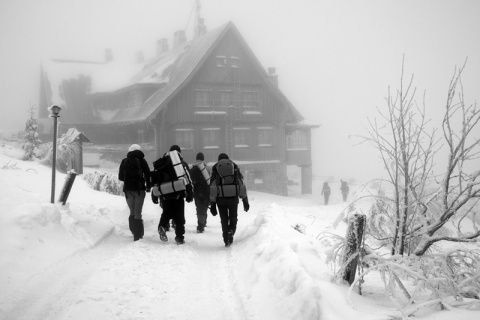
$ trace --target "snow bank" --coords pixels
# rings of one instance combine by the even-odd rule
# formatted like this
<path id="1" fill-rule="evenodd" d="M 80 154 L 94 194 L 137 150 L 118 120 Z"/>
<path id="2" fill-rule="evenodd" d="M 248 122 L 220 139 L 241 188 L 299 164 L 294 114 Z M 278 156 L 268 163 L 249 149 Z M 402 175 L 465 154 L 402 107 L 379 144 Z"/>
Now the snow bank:
<path id="1" fill-rule="evenodd" d="M 9 149 L 4 149 L 0 156 L 0 212 L 0 271 L 0 279 L 2 286 L 0 297 L 14 289 L 20 284 L 49 266 L 79 250 L 91 247 L 112 231 L 113 226 L 110 220 L 102 216 L 101 212 L 76 205 L 71 208 L 69 204 L 65 206 L 50 203 L 50 187 L 51 173 L 50 169 L 35 162 L 27 162 L 18 160 L 22 155 Z M 87 184 L 75 184 L 74 192 L 87 193 L 92 191 Z M 57 189 L 57 195 L 66 175 L 59 173 L 56 181 Z"/>
<path id="2" fill-rule="evenodd" d="M 362 319 L 385 319 L 385 314 L 375 314 L 357 311 L 347 306 L 346 295 L 347 288 L 343 291 L 336 285 L 330 282 L 325 269 L 325 263 L 322 257 L 318 241 L 294 229 L 283 207 L 273 203 L 256 217 L 253 224 L 246 228 L 236 241 L 234 255 L 238 266 L 238 286 L 248 309 L 259 319 L 349 319 L 358 317 Z M 332 304 L 332 294 L 336 303 Z"/>

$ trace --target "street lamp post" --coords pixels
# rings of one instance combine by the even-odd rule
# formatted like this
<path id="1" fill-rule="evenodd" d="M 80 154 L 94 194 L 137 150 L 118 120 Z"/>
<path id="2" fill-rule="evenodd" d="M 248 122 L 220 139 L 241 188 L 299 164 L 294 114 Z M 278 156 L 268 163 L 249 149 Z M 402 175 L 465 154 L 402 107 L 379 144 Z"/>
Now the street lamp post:
<path id="1" fill-rule="evenodd" d="M 51 203 L 54 203 L 55 191 L 55 184 L 56 162 L 56 157 L 57 129 L 57 119 L 59 115 L 61 108 L 55 105 L 53 105 L 47 109 L 51 112 L 49 116 L 54 118 L 53 135 L 53 147 L 52 152 L 53 150 L 52 161 L 52 174 L 51 193 Z"/>

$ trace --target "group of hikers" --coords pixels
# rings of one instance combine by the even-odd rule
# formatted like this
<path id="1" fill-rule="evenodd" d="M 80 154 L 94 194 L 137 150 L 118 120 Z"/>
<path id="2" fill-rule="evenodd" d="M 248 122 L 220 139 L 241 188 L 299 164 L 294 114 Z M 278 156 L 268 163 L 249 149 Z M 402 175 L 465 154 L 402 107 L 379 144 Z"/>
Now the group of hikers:
<path id="1" fill-rule="evenodd" d="M 142 211 L 146 193 L 150 192 L 153 203 L 161 205 L 162 211 L 158 227 L 158 233 L 161 241 L 167 242 L 168 238 L 166 233 L 172 227 L 175 231 L 175 240 L 177 244 L 185 243 L 184 237 L 185 231 L 185 201 L 189 203 L 195 201 L 197 220 L 197 233 L 203 233 L 206 226 L 208 209 L 213 216 L 220 215 L 223 240 L 226 248 L 232 244 L 237 224 L 239 199 L 242 200 L 244 211 L 248 211 L 250 207 L 245 186 L 243 182 L 243 176 L 238 166 L 224 153 L 218 154 L 218 162 L 211 167 L 204 163 L 204 154 L 200 152 L 196 155 L 196 164 L 188 165 L 181 156 L 181 148 L 177 145 L 172 145 L 169 151 L 153 163 L 153 171 L 151 171 L 140 145 L 134 143 L 129 149 L 126 157 L 121 162 L 118 176 L 119 180 L 124 182 L 123 189 L 126 201 L 130 211 L 128 222 L 135 241 L 143 238 L 144 230 Z"/>
<path id="2" fill-rule="evenodd" d="M 329 199 L 331 192 L 330 186 L 329 186 L 328 182 L 324 182 L 323 185 L 321 193 L 324 197 L 324 201 L 325 205 L 328 205 Z M 340 188 L 342 195 L 344 203 L 347 199 L 349 191 L 349 187 L 346 181 L 341 180 L 341 186 Z"/>

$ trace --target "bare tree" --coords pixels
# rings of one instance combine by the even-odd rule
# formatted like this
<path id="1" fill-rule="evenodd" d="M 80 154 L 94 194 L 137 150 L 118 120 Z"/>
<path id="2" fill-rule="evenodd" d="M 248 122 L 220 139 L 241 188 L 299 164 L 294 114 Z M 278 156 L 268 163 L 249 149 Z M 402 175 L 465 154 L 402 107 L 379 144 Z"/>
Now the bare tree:
<path id="1" fill-rule="evenodd" d="M 479 136 L 474 136 L 474 129 L 479 127 L 480 113 L 475 104 L 467 106 L 464 101 L 461 75 L 465 66 L 455 71 L 449 86 L 445 112 L 442 125 L 443 137 L 436 139 L 436 128 L 428 129 L 429 122 L 425 116 L 425 101 L 420 105 L 415 101 L 416 90 L 413 86 L 413 75 L 405 86 L 404 81 L 404 66 L 403 61 L 400 87 L 393 96 L 389 88 L 387 99 L 387 110 L 383 111 L 377 108 L 382 121 L 380 125 L 376 119 L 369 120 L 368 135 L 364 138 L 375 146 L 385 167 L 387 174 L 386 182 L 391 185 L 393 192 L 381 200 L 390 203 L 383 214 L 393 223 L 392 233 L 384 235 L 391 245 L 391 254 L 415 254 L 421 256 L 435 243 L 441 241 L 467 242 L 480 236 L 478 225 L 480 217 L 476 217 L 474 208 L 478 203 L 480 195 L 480 171 L 466 172 L 467 163 L 477 159 L 480 152 Z M 440 156 L 439 141 L 443 141 L 448 149 L 447 167 L 442 180 L 437 181 L 433 171 L 433 166 Z M 457 229 L 454 235 L 443 227 L 448 222 L 455 223 Z"/>

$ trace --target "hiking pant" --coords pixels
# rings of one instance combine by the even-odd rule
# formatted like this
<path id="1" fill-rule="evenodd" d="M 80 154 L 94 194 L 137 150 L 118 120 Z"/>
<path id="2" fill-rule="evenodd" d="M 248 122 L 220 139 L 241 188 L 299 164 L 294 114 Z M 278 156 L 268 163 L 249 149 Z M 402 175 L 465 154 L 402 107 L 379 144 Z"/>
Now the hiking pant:
<path id="1" fill-rule="evenodd" d="M 130 216 L 134 216 L 136 220 L 137 219 L 142 219 L 142 210 L 146 193 L 147 192 L 143 190 L 140 190 L 136 191 L 124 191 L 127 204 L 130 210 Z"/>
<path id="2" fill-rule="evenodd" d="M 236 234 L 235 233 L 238 219 L 237 210 L 238 212 L 238 203 L 220 204 L 217 203 L 219 215 L 220 215 L 222 229 L 222 233 L 225 244 L 228 237 L 228 231 L 232 229 L 232 235 Z"/>
<path id="3" fill-rule="evenodd" d="M 345 202 L 346 202 L 348 194 L 347 192 L 342 192 L 343 200 Z"/>
<path id="4" fill-rule="evenodd" d="M 329 198 L 329 194 L 324 194 L 324 201 L 325 205 L 328 205 Z"/>
<path id="5" fill-rule="evenodd" d="M 197 223 L 197 228 L 202 230 L 204 229 L 206 225 L 207 219 L 208 206 L 209 202 L 204 201 L 197 198 L 194 198 L 195 203 L 196 207 Z"/>
<path id="6" fill-rule="evenodd" d="M 185 226 L 184 200 L 185 199 L 180 198 L 178 199 L 166 199 L 162 201 L 163 209 L 159 222 L 159 226 L 164 226 L 169 224 L 169 220 L 172 218 L 176 225 L 175 230 L 176 240 L 184 240 Z"/>

